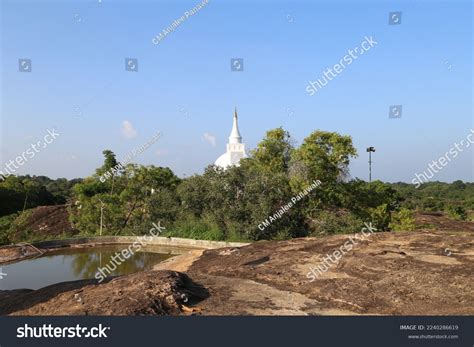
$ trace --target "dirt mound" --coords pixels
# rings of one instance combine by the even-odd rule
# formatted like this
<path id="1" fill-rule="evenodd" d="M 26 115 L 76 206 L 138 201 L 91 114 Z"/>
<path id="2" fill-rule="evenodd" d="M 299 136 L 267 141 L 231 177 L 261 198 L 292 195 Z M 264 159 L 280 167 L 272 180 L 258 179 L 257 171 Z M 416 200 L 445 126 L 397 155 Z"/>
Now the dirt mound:
<path id="1" fill-rule="evenodd" d="M 54 237 L 66 234 L 69 235 L 76 235 L 79 231 L 74 228 L 70 222 L 67 207 L 66 205 L 57 205 L 55 206 L 40 206 L 30 210 L 30 213 L 27 219 L 20 225 L 20 229 L 17 234 L 21 234 L 22 232 L 27 231 L 32 235 L 40 237 Z"/>
<path id="2" fill-rule="evenodd" d="M 147 271 L 113 278 L 101 284 L 94 280 L 84 280 L 60 283 L 37 290 L 23 290 L 0 291 L 0 315 L 112 315 L 116 316 L 125 315 L 176 315 L 190 311 L 185 305 L 207 297 L 207 291 L 193 282 L 184 274 L 171 271 Z"/>

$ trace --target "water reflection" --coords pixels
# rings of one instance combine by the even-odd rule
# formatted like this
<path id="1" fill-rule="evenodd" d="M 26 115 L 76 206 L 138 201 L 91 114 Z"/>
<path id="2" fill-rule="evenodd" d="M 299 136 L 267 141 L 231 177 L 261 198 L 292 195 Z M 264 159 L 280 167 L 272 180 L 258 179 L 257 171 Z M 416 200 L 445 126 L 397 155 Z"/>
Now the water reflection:
<path id="1" fill-rule="evenodd" d="M 0 290 L 25 288 L 34 289 L 38 289 L 48 285 L 60 282 L 83 279 L 94 278 L 99 268 L 103 268 L 112 263 L 112 257 L 128 247 L 125 245 L 120 246 L 112 246 L 81 249 L 67 249 L 56 252 L 40 258 L 32 259 L 2 266 L 2 271 L 8 275 L 0 279 Z M 172 256 L 171 252 L 163 253 L 167 250 L 160 249 L 158 254 L 155 250 L 145 248 L 140 252 L 136 252 L 127 259 L 120 263 L 111 275 L 120 275 L 127 274 L 151 268 L 156 264 Z"/>
<path id="2" fill-rule="evenodd" d="M 123 275 L 150 268 L 161 261 L 170 257 L 168 254 L 164 254 L 145 252 L 137 252 L 126 260 L 123 256 L 124 261 L 119 262 L 117 257 L 117 262 L 112 264 L 112 256 L 119 254 L 121 250 L 127 247 L 104 251 L 104 250 L 88 253 L 80 253 L 75 255 L 71 264 L 71 268 L 77 278 L 94 278 L 98 268 L 104 268 L 108 265 L 112 268 L 117 263 L 119 263 L 116 270 L 112 272 L 112 275 Z"/>

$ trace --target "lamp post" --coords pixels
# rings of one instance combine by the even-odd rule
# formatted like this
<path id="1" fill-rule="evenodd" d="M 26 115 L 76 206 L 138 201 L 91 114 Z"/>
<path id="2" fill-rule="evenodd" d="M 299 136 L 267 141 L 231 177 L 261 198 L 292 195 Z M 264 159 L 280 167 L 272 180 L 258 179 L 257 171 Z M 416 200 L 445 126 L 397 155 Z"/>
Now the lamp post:
<path id="1" fill-rule="evenodd" d="M 371 153 L 376 151 L 374 147 L 369 147 L 365 150 L 369 153 L 369 183 L 371 183 L 371 176 L 372 178 L 371 169 L 372 162 L 371 157 Z"/>

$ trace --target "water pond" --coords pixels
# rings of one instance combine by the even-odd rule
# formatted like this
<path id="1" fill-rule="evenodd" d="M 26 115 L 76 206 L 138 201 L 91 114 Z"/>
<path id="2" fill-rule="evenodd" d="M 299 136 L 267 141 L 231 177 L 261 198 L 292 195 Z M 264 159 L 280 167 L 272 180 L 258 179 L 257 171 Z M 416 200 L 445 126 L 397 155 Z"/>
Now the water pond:
<path id="1" fill-rule="evenodd" d="M 144 247 L 140 252 L 136 252 L 123 261 L 119 262 L 116 255 L 129 246 L 126 245 L 116 245 L 112 246 L 106 246 L 82 248 L 67 248 L 52 252 L 40 257 L 0 266 L 0 290 L 23 289 L 37 289 L 60 282 L 71 281 L 83 279 L 94 279 L 99 269 L 108 269 L 104 271 L 107 275 L 123 275 L 149 269 L 166 259 L 183 252 L 175 249 L 163 247 Z M 112 262 L 113 255 L 117 261 Z"/>

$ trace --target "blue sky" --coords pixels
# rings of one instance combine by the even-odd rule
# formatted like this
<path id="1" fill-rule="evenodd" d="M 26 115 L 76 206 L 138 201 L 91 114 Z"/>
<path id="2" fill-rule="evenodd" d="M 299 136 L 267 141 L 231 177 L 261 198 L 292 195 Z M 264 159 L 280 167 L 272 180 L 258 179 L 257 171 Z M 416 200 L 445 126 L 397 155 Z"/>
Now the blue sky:
<path id="1" fill-rule="evenodd" d="M 102 150 L 111 149 L 121 158 L 137 147 L 147 142 L 159 131 L 163 137 L 133 161 L 169 167 L 180 176 L 200 173 L 223 152 L 231 129 L 233 108 L 238 107 L 240 131 L 248 149 L 254 148 L 268 129 L 283 126 L 298 144 L 313 130 L 320 129 L 350 135 L 360 156 L 351 163 L 351 176 L 367 179 L 367 145 L 378 149 L 373 158 L 373 177 L 386 181 L 409 181 L 468 134 L 473 125 L 472 93 L 472 5 L 470 0 L 429 1 L 232 1 L 214 0 L 184 22 L 156 46 L 151 39 L 201 1 L 43 1 L 1 0 L 1 117 L 1 168 L 55 127 L 61 136 L 21 167 L 18 173 L 72 178 L 89 176 L 102 162 Z M 361 56 L 312 97 L 305 90 L 308 82 L 321 77 L 323 71 L 337 63 L 351 49 L 359 45 L 366 35 L 377 41 L 377 45 Z M 474 180 L 474 150 L 472 145 L 435 176 L 440 181 Z M 244 71 L 236 72 L 230 69 L 230 58 L 244 58 Z M 19 58 L 32 59 L 32 72 L 18 72 Z M 138 58 L 138 72 L 125 71 L 125 58 Z M 401 25 L 388 25 L 389 12 L 402 11 Z M 390 105 L 402 105 L 402 118 L 389 120 Z M 133 127 L 125 136 L 122 128 L 125 121 Z"/>

